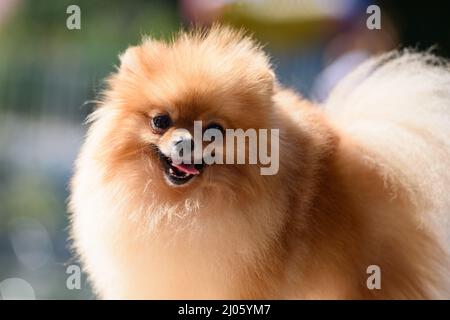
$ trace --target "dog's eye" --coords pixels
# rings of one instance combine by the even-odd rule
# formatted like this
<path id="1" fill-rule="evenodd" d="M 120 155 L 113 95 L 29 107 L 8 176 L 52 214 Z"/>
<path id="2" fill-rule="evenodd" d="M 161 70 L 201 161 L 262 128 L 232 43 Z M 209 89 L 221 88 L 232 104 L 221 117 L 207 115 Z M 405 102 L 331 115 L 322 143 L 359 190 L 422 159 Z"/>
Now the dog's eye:
<path id="1" fill-rule="evenodd" d="M 172 123 L 171 119 L 169 115 L 158 115 L 154 117 L 153 117 L 151 122 L 152 124 L 153 129 L 159 131 L 168 129 L 172 124 Z"/>
<path id="2" fill-rule="evenodd" d="M 206 127 L 205 131 L 211 129 L 215 129 L 221 131 L 223 133 L 225 131 L 223 127 L 220 124 L 216 123 L 212 123 L 210 124 Z"/>
<path id="3" fill-rule="evenodd" d="M 223 127 L 217 123 L 212 123 L 210 124 L 206 127 L 204 131 L 206 132 L 207 131 L 211 129 L 219 130 L 222 134 L 223 135 L 225 131 Z M 213 136 L 211 141 L 215 141 L 215 137 Z"/>

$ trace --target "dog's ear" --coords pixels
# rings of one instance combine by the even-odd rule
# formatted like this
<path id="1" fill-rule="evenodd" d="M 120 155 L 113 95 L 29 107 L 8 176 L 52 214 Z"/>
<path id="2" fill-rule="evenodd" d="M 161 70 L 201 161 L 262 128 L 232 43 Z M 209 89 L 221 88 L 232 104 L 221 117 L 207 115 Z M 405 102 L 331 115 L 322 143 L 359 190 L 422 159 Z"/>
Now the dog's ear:
<path id="1" fill-rule="evenodd" d="M 139 46 L 130 46 L 126 51 L 119 55 L 120 64 L 117 68 L 117 71 L 107 78 L 106 82 L 109 88 L 104 94 L 115 101 L 122 100 L 124 96 L 126 92 L 128 97 L 135 95 L 133 90 L 136 90 L 136 87 L 142 84 L 153 75 L 160 64 L 161 54 L 166 54 L 160 50 L 164 50 L 165 46 L 162 42 L 149 39 L 145 39 Z"/>
<path id="2" fill-rule="evenodd" d="M 131 46 L 123 53 L 119 56 L 120 62 L 119 72 L 126 73 L 139 73 L 139 71 L 146 71 L 150 70 L 153 64 L 157 63 L 158 56 L 165 47 L 164 43 L 148 38 L 144 38 L 140 46 Z"/>
<path id="3" fill-rule="evenodd" d="M 267 94 L 271 95 L 273 94 L 276 80 L 275 72 L 271 69 L 270 65 L 268 68 L 259 75 L 260 82 L 262 85 L 263 89 Z"/>
<path id="4" fill-rule="evenodd" d="M 134 46 L 127 48 L 127 50 L 123 53 L 119 55 L 120 64 L 119 71 L 119 72 L 123 73 L 132 72 L 132 73 L 136 72 L 139 67 L 139 60 L 140 62 L 139 52 L 140 50 L 138 46 Z"/>

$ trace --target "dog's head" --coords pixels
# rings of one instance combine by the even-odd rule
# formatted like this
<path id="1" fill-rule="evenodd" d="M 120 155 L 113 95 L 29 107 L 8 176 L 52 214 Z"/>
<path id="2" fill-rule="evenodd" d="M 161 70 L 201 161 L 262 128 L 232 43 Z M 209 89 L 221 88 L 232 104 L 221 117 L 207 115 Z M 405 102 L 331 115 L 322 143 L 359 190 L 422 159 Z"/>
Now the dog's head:
<path id="1" fill-rule="evenodd" d="M 152 180 L 154 190 L 177 187 L 177 192 L 187 188 L 192 188 L 205 182 L 239 184 L 229 179 L 242 179 L 246 166 L 205 164 L 204 153 L 196 152 L 198 146 L 206 147 L 210 142 L 195 136 L 201 133 L 224 134 L 226 129 L 254 129 L 269 128 L 270 124 L 274 78 L 268 59 L 259 47 L 249 38 L 227 28 L 216 27 L 207 32 L 182 33 L 172 42 L 168 43 L 147 39 L 139 46 L 129 48 L 121 57 L 121 64 L 117 72 L 108 79 L 109 88 L 105 93 L 104 102 L 96 113 L 97 119 L 95 126 L 106 133 L 102 137 L 103 151 L 100 158 L 114 175 L 119 174 L 130 176 L 141 175 L 145 183 Z M 191 161 L 173 159 L 174 154 L 181 156 L 188 151 L 192 151 Z M 226 157 L 225 143 L 224 148 L 215 150 L 217 156 Z"/>

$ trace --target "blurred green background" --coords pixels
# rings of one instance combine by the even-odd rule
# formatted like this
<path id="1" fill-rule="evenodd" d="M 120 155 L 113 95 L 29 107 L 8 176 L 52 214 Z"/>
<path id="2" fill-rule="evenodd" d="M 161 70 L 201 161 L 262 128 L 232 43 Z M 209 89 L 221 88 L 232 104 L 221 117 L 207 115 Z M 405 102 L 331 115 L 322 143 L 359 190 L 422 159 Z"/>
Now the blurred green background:
<path id="1" fill-rule="evenodd" d="M 261 0 L 235 1 L 227 0 L 139 1 L 74 0 L 70 1 L 0 0 L 0 298 L 73 299 L 94 299 L 85 275 L 81 278 L 81 289 L 69 290 L 66 286 L 66 266 L 78 263 L 73 257 L 69 248 L 66 202 L 72 167 L 86 129 L 82 122 L 94 106 L 93 102 L 102 87 L 102 80 L 112 71 L 118 62 L 117 55 L 131 44 L 137 44 L 143 34 L 167 40 L 181 27 L 193 24 L 208 25 L 217 20 L 248 29 L 263 43 L 273 58 L 272 62 L 282 83 L 298 89 L 306 96 L 319 102 L 324 100 L 334 84 L 356 65 L 371 55 L 392 49 L 407 46 L 425 49 L 435 44 L 437 53 L 448 57 L 450 52 L 450 33 L 445 14 L 449 12 L 447 2 L 429 1 L 425 7 L 422 2 L 398 1 L 392 2 L 357 0 Z M 371 3 L 381 7 L 381 30 L 369 30 L 366 25 L 367 15 L 366 10 Z M 70 30 L 66 27 L 67 7 L 74 4 L 81 8 L 81 30 Z"/>

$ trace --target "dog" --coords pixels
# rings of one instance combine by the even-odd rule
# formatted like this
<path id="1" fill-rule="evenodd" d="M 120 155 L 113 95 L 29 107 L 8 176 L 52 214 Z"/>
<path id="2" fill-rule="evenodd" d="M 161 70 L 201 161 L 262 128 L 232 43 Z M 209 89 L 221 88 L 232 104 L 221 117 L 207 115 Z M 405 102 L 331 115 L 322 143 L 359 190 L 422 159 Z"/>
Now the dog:
<path id="1" fill-rule="evenodd" d="M 449 229 L 450 197 L 450 75 L 448 63 L 432 54 L 407 51 L 386 53 L 365 62 L 338 84 L 324 104 L 316 105 L 277 81 L 268 56 L 256 42 L 242 31 L 216 25 L 207 30 L 183 31 L 169 43 L 147 38 L 121 55 L 118 70 L 107 79 L 107 87 L 98 106 L 88 119 L 90 127 L 75 166 L 69 206 L 73 244 L 99 298 L 110 299 L 450 299 Z M 172 152 L 180 142 L 194 147 L 199 144 L 192 138 L 194 121 L 201 121 L 203 130 L 213 129 L 220 133 L 232 129 L 277 130 L 279 165 L 276 174 L 262 175 L 260 162 L 236 164 L 175 163 Z"/>

